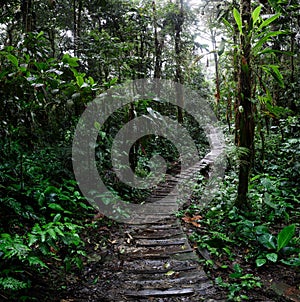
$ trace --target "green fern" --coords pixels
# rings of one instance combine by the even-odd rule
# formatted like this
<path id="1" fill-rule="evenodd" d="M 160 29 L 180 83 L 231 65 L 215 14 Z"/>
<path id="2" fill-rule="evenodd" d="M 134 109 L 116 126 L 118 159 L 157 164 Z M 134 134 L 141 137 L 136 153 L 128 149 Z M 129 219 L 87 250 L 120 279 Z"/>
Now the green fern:
<path id="1" fill-rule="evenodd" d="M 23 289 L 27 288 L 31 285 L 27 282 L 21 281 L 16 279 L 12 277 L 1 277 L 0 280 L 0 288 L 2 288 L 5 290 L 17 291 Z"/>

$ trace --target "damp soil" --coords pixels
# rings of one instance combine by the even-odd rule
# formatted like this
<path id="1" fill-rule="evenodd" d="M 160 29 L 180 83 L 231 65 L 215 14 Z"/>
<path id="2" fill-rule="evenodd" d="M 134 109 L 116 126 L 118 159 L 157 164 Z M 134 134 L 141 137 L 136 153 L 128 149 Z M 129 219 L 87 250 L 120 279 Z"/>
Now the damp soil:
<path id="1" fill-rule="evenodd" d="M 122 284 L 123 289 L 126 281 L 121 273 L 125 265 L 129 265 L 123 257 L 123 252 L 124 241 L 129 240 L 126 226 L 115 223 L 101 217 L 90 227 L 86 228 L 82 236 L 85 242 L 86 257 L 83 258 L 83 266 L 81 270 L 73 268 L 70 272 L 62 272 L 60 263 L 52 263 L 50 273 L 44 274 L 42 279 L 34 280 L 34 276 L 30 276 L 33 282 L 30 292 L 24 293 L 29 301 L 68 302 L 116 301 L 114 290 L 118 291 Z M 263 287 L 242 292 L 250 298 L 242 301 L 262 301 L 267 302 L 284 301 L 300 302 L 299 288 L 300 280 L 300 268 L 294 268 L 279 264 L 266 265 L 260 268 L 245 262 L 247 249 L 238 252 L 238 257 L 235 261 L 243 268 L 243 272 L 260 278 Z M 122 301 L 168 301 L 172 302 L 181 301 L 227 301 L 228 291 L 214 284 L 214 296 L 207 297 L 193 293 L 180 292 L 170 297 L 128 297 Z M 213 268 L 205 268 L 206 274 L 212 282 L 220 276 L 225 282 L 232 271 L 231 267 L 223 268 L 217 265 Z M 143 262 L 136 260 L 130 262 L 129 270 L 147 270 L 150 264 L 146 260 Z M 203 257 L 199 251 L 195 250 L 199 258 Z M 139 233 L 142 238 L 145 234 L 144 230 Z M 150 281 L 154 273 L 150 271 L 149 276 Z M 3 300 L 4 301 L 21 301 L 17 299 Z M 217 264 L 222 260 L 214 259 Z M 197 277 L 190 274 L 192 279 Z M 201 283 L 201 277 L 197 282 Z"/>

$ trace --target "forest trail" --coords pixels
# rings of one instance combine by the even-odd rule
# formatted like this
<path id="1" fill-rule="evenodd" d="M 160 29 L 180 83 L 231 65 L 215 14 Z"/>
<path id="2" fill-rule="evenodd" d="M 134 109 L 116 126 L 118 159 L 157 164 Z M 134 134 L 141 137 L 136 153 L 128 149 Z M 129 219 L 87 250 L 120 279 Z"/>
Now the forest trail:
<path id="1" fill-rule="evenodd" d="M 108 296 L 113 297 L 114 301 L 207 301 L 221 301 L 212 283 L 199 263 L 199 258 L 191 246 L 178 218 L 173 214 L 178 210 L 177 193 L 171 190 L 178 181 L 208 171 L 213 165 L 216 158 L 223 152 L 222 145 L 214 128 L 211 128 L 209 136 L 211 151 L 199 162 L 183 172 L 174 176 L 168 175 L 165 182 L 157 187 L 150 197 L 146 201 L 149 205 L 160 199 L 159 204 L 154 204 L 152 211 L 148 209 L 145 213 L 137 213 L 131 222 L 123 226 L 124 236 L 122 244 L 119 248 L 120 253 L 119 258 L 121 262 L 118 273 L 118 279 L 120 283 L 116 288 L 112 287 Z"/>

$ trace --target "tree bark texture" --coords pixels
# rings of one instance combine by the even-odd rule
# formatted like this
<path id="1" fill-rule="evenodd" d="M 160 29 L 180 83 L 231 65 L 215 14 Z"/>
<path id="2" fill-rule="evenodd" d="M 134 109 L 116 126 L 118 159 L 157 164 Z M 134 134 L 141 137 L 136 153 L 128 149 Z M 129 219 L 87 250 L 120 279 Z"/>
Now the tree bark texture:
<path id="1" fill-rule="evenodd" d="M 240 37 L 240 50 L 241 52 L 239 60 L 239 66 L 238 101 L 236 115 L 236 123 L 239 129 L 237 142 L 239 147 L 243 147 L 242 154 L 240 157 L 238 193 L 236 204 L 239 209 L 245 209 L 249 208 L 248 199 L 247 200 L 249 176 L 251 165 L 253 159 L 254 145 L 254 106 L 252 102 L 252 85 L 251 54 L 251 36 L 249 27 L 251 20 L 251 0 L 241 0 L 240 5 L 240 9 L 243 25 L 243 33 Z M 247 149 L 247 153 L 243 151 Z"/>
<path id="2" fill-rule="evenodd" d="M 184 78 L 181 65 L 182 63 L 182 40 L 181 38 L 182 28 L 184 21 L 183 0 L 177 0 L 177 3 L 179 11 L 177 14 L 174 26 L 175 32 L 175 57 L 176 65 L 175 82 L 182 84 L 184 83 Z M 178 107 L 177 118 L 179 123 L 183 123 L 183 112 L 182 108 L 184 103 L 182 87 L 183 86 L 180 85 L 176 86 L 176 94 Z"/>

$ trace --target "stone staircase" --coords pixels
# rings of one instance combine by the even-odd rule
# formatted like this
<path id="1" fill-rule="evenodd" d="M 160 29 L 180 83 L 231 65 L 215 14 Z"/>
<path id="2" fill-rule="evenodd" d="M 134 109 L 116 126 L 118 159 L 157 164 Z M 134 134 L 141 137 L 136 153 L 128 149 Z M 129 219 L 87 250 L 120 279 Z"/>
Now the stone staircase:
<path id="1" fill-rule="evenodd" d="M 187 179 L 195 179 L 199 173 L 209 173 L 213 168 L 215 162 L 223 151 L 223 145 L 215 128 L 209 127 L 209 138 L 211 150 L 200 162 L 175 176 L 167 175 L 164 183 L 160 184 L 146 201 L 147 206 L 141 211 L 135 213 L 130 221 L 123 226 L 124 234 L 123 242 L 119 249 L 119 258 L 122 264 L 118 273 L 118 278 L 121 282 L 119 288 L 112 288 L 109 296 L 114 296 L 114 301 L 197 301 L 219 301 L 214 287 L 199 263 L 197 255 L 191 246 L 180 222 L 175 215 L 184 201 L 178 202 L 178 187 Z"/>

